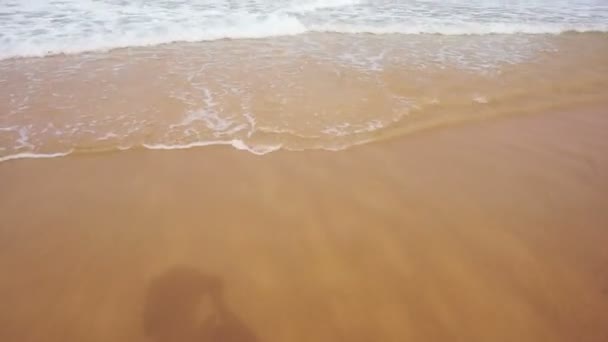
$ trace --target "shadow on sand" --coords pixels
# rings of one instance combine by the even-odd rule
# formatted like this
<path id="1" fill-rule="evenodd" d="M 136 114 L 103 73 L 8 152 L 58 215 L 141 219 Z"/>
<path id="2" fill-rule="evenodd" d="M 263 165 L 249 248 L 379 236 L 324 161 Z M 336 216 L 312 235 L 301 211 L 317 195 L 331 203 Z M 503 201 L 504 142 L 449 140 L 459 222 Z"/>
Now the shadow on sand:
<path id="1" fill-rule="evenodd" d="M 230 311 L 222 297 L 222 284 L 219 278 L 203 274 L 195 269 L 186 267 L 175 267 L 153 280 L 148 290 L 144 312 L 144 327 L 146 335 L 153 341 L 166 342 L 258 342 L 253 332 L 244 325 L 235 314 Z"/>

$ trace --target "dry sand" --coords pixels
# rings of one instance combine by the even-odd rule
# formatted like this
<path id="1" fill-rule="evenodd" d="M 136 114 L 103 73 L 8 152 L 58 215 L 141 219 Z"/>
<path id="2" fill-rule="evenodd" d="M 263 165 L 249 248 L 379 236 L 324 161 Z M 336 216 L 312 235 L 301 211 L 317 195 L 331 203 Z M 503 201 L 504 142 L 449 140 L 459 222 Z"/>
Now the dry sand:
<path id="1" fill-rule="evenodd" d="M 49 160 L 19 160 L 0 164 L 0 341 L 113 341 L 335 342 L 340 341 L 563 341 L 608 342 L 608 110 L 599 110 L 505 118 L 435 130 L 339 152 L 277 152 L 261 157 L 221 146 L 170 152 L 144 150 L 74 156 Z"/>

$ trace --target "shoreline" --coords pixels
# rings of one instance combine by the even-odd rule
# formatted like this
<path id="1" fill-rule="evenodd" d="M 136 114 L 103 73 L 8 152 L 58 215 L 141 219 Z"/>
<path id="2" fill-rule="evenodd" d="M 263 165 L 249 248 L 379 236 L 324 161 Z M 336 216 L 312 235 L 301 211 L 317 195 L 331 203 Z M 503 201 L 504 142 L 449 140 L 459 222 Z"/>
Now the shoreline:
<path id="1" fill-rule="evenodd" d="M 502 38 L 482 37 L 460 37 L 445 41 L 436 37 L 418 37 L 410 41 L 391 36 L 371 37 L 336 37 L 321 35 L 309 41 L 302 39 L 270 40 L 266 43 L 241 41 L 217 42 L 204 49 L 197 44 L 110 52 L 93 57 L 84 55 L 3 63 L 0 67 L 0 82 L 9 85 L 0 95 L 0 160 L 25 152 L 47 154 L 70 151 L 85 152 L 121 149 L 132 146 L 173 147 L 231 143 L 259 154 L 279 148 L 298 151 L 316 149 L 338 150 L 369 142 L 403 135 L 420 129 L 489 117 L 533 113 L 578 110 L 606 103 L 608 79 L 604 75 L 608 74 L 606 35 L 583 34 L 579 36 L 521 38 L 517 35 Z"/>
<path id="2" fill-rule="evenodd" d="M 261 157 L 221 146 L 168 152 L 137 149 L 118 153 L 85 154 L 45 160 L 21 160 L 0 164 L 0 300 L 7 309 L 0 310 L 0 340 L 15 341 L 351 341 L 605 341 L 608 335 L 604 322 L 608 319 L 608 253 L 604 246 L 608 238 L 608 143 L 604 137 L 608 126 L 608 112 L 601 109 L 502 117 L 430 129 L 337 152 L 313 151 L 271 153 Z"/>
<path id="3" fill-rule="evenodd" d="M 395 129 L 390 127 L 370 141 L 361 142 L 339 149 L 316 148 L 300 150 L 294 150 L 286 149 L 281 146 L 266 146 L 268 151 L 255 151 L 256 147 L 249 146 L 240 140 L 224 141 L 205 141 L 192 143 L 188 145 L 180 145 L 170 146 L 160 145 L 153 147 L 144 145 L 87 151 L 72 150 L 52 153 L 40 153 L 26 152 L 0 157 L 0 163 L 22 160 L 51 159 L 67 157 L 77 158 L 82 156 L 144 150 L 155 151 L 196 150 L 203 148 L 229 147 L 236 151 L 261 156 L 277 152 L 284 153 L 307 153 L 311 152 L 332 153 L 345 151 L 358 148 L 370 144 L 380 144 L 422 134 L 431 134 L 436 131 L 455 128 L 465 125 L 488 122 L 527 116 L 542 116 L 551 115 L 556 112 L 563 113 L 575 111 L 586 112 L 602 111 L 607 104 L 604 100 L 573 104 L 552 109 L 546 109 L 540 112 L 517 112 L 506 114 L 496 114 L 490 115 L 484 114 L 474 115 L 464 118 L 456 118 L 452 120 L 445 120 L 434 122 L 426 122 L 421 125 L 412 124 L 408 127 Z"/>

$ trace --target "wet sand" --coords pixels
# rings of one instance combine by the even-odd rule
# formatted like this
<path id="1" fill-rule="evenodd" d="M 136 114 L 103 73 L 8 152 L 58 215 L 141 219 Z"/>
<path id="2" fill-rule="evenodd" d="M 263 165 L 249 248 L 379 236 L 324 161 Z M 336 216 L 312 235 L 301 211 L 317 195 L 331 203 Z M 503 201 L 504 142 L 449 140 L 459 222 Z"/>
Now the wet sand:
<path id="1" fill-rule="evenodd" d="M 133 150 L 124 152 L 78 155 L 48 160 L 18 160 L 0 164 L 0 341 L 332 341 L 608 341 L 608 110 L 604 109 L 503 118 L 428 131 L 338 152 L 276 152 L 262 157 L 220 146 L 178 151 Z"/>
<path id="2" fill-rule="evenodd" d="M 318 34 L 257 40 L 229 40 L 121 49 L 105 52 L 0 61 L 0 84 L 5 86 L 0 93 L 0 162 L 23 157 L 121 150 L 133 148 L 176 149 L 202 145 L 227 144 L 259 154 L 282 150 L 298 151 L 316 149 L 338 150 L 441 125 L 504 115 L 575 110 L 593 103 L 605 103 L 608 98 L 608 33 L 572 34 L 558 35 L 488 35 L 474 36 L 396 35 L 354 35 Z"/>

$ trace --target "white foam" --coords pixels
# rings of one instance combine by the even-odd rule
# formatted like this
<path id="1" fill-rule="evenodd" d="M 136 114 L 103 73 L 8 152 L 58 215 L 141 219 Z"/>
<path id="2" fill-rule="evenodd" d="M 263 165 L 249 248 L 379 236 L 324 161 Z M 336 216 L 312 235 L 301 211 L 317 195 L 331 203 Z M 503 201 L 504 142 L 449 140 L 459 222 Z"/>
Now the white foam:
<path id="1" fill-rule="evenodd" d="M 311 26 L 308 30 L 312 32 L 354 34 L 374 34 L 378 35 L 387 34 L 407 34 L 411 35 L 418 34 L 457 35 L 478 35 L 501 34 L 559 34 L 569 32 L 576 32 L 580 33 L 591 32 L 608 32 L 608 24 L 580 25 L 549 24 L 537 25 L 518 23 L 464 23 L 439 25 L 433 24 L 423 24 L 413 25 L 409 24 L 371 25 L 360 25 L 331 23 Z"/>
<path id="2" fill-rule="evenodd" d="M 67 152 L 52 153 L 44 154 L 28 152 L 21 153 L 0 157 L 0 162 L 4 162 L 12 160 L 23 159 L 47 159 L 52 158 L 63 157 L 69 155 L 74 152 L 71 150 Z"/>
<path id="3" fill-rule="evenodd" d="M 262 155 L 279 150 L 283 146 L 279 145 L 258 145 L 250 146 L 243 141 L 238 139 L 232 139 L 234 140 L 218 141 L 201 141 L 183 144 L 143 144 L 143 147 L 154 150 L 178 150 L 217 145 L 228 145 L 240 150 L 245 150 L 257 155 Z"/>
<path id="4" fill-rule="evenodd" d="M 358 0 L 313 0 L 311 1 L 305 1 L 299 2 L 289 7 L 282 10 L 282 12 L 291 13 L 296 13 L 300 14 L 325 9 L 329 9 L 343 7 L 358 5 L 364 1 Z"/>
<path id="5" fill-rule="evenodd" d="M 211 93 L 207 88 L 203 90 L 205 96 L 203 100 L 205 106 L 197 110 L 187 112 L 183 120 L 176 124 L 169 126 L 172 128 L 188 126 L 198 121 L 202 122 L 207 128 L 215 132 L 222 132 L 231 128 L 235 124 L 232 120 L 222 117 L 216 108 L 218 104 L 214 99 Z"/>
<path id="6" fill-rule="evenodd" d="M 119 48 L 152 46 L 176 42 L 191 42 L 210 41 L 229 38 L 234 39 L 252 39 L 301 34 L 307 32 L 306 27 L 296 18 L 287 15 L 273 14 L 261 18 L 255 15 L 241 14 L 243 15 L 233 15 L 223 23 L 218 23 L 213 26 L 195 26 L 184 24 L 172 23 L 156 29 L 143 24 L 125 32 L 118 32 L 120 28 L 107 32 L 103 31 L 91 33 L 87 36 L 65 31 L 61 36 L 75 36 L 68 40 L 57 36 L 58 34 L 49 32 L 38 37 L 22 37 L 32 35 L 28 32 L 21 32 L 11 35 L 5 34 L 2 50 L 0 52 L 0 59 L 5 59 L 19 57 L 41 57 L 60 54 L 75 54 L 94 51 L 106 51 Z"/>
<path id="7" fill-rule="evenodd" d="M 96 139 L 100 141 L 101 141 L 113 139 L 118 137 L 117 133 L 109 132 L 98 138 Z"/>
<path id="8" fill-rule="evenodd" d="M 231 136 L 240 131 L 247 129 L 250 126 L 244 123 L 239 124 L 231 118 L 223 116 L 227 115 L 218 107 L 219 103 L 213 98 L 212 93 L 207 89 L 203 90 L 204 96 L 203 101 L 205 105 L 200 109 L 188 111 L 183 119 L 179 123 L 170 125 L 170 129 L 185 128 L 184 132 L 191 135 L 199 132 L 193 125 L 200 122 L 217 137 L 224 136 Z"/>
<path id="9" fill-rule="evenodd" d="M 522 2 L 479 0 L 427 1 L 395 0 L 390 2 L 363 0 L 254 0 L 230 2 L 223 0 L 161 0 L 139 1 L 91 0 L 33 1 L 5 0 L 0 2 L 0 59 L 19 57 L 38 57 L 55 54 L 69 54 L 137 46 L 150 46 L 175 42 L 193 42 L 223 39 L 261 38 L 294 35 L 312 32 L 333 32 L 337 33 L 474 35 L 497 34 L 557 34 L 570 31 L 579 32 L 599 31 L 608 33 L 608 3 L 600 0 L 580 0 L 575 2 L 563 0 L 541 0 Z"/>
<path id="10" fill-rule="evenodd" d="M 321 133 L 332 136 L 341 137 L 360 134 L 373 132 L 384 128 L 388 125 L 379 120 L 376 119 L 354 125 L 349 123 L 343 123 L 322 129 Z M 399 120 L 399 118 L 396 118 L 392 121 L 395 122 Z"/>
<path id="11" fill-rule="evenodd" d="M 479 94 L 475 94 L 472 99 L 473 101 L 474 102 L 480 104 L 488 104 L 489 102 L 488 98 L 484 96 Z"/>
<path id="12" fill-rule="evenodd" d="M 20 127 L 18 131 L 19 137 L 16 141 L 17 145 L 15 148 L 18 149 L 27 147 L 28 148 L 34 148 L 35 146 L 29 142 L 29 129 L 26 127 Z"/>
<path id="13" fill-rule="evenodd" d="M 220 132 L 228 129 L 235 123 L 228 119 L 222 117 L 216 112 L 211 110 L 201 109 L 194 111 L 188 112 L 182 121 L 177 124 L 171 125 L 171 128 L 173 128 L 185 126 L 189 126 L 198 121 L 202 122 L 205 126 L 211 130 Z"/>

